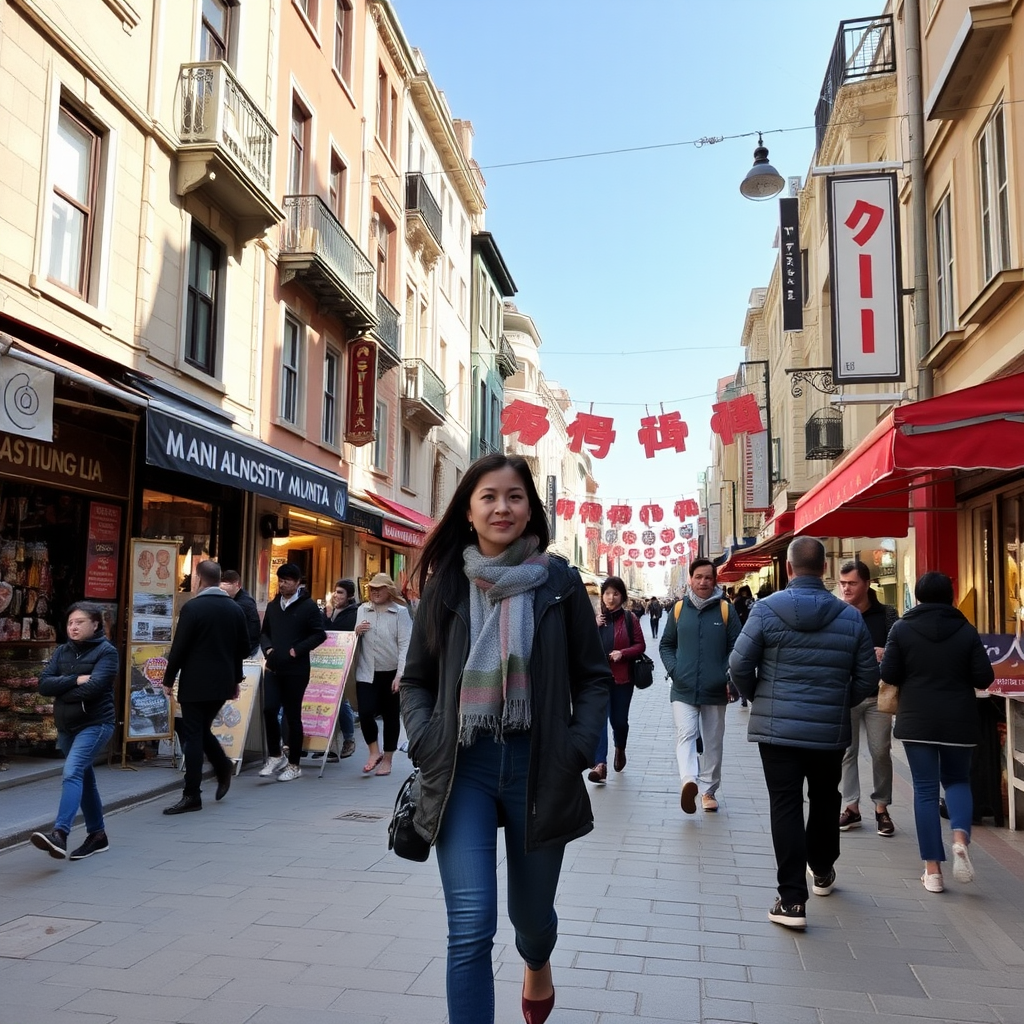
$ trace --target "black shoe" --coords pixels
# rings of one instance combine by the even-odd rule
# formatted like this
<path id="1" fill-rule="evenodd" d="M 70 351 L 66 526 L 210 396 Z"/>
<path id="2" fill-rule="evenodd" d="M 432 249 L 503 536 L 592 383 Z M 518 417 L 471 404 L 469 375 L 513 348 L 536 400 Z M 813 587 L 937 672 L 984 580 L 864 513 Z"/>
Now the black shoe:
<path id="1" fill-rule="evenodd" d="M 174 815 L 194 811 L 198 811 L 202 809 L 202 805 L 201 798 L 197 796 L 183 796 L 180 800 L 171 806 L 164 809 L 162 814 L 169 815 Z"/>
<path id="2" fill-rule="evenodd" d="M 47 833 L 38 831 L 31 834 L 30 841 L 34 846 L 49 853 L 54 859 L 65 859 L 67 855 L 67 833 L 55 828 Z"/>
<path id="3" fill-rule="evenodd" d="M 839 818 L 839 830 L 844 832 L 853 829 L 860 828 L 862 824 L 862 815 L 858 812 L 846 807 L 842 812 Z"/>
<path id="4" fill-rule="evenodd" d="M 786 907 L 779 897 L 768 913 L 769 920 L 788 928 L 802 930 L 806 928 L 805 904 L 793 904 Z"/>
<path id="5" fill-rule="evenodd" d="M 815 895 L 820 896 L 826 896 L 832 893 L 836 878 L 836 873 L 834 867 L 822 874 L 818 874 L 811 871 L 812 879 L 812 890 Z"/>
<path id="6" fill-rule="evenodd" d="M 106 852 L 109 848 L 109 843 L 105 831 L 101 830 L 95 833 L 88 834 L 82 845 L 72 852 L 69 859 L 73 861 L 87 858 L 97 853 Z"/>
<path id="7" fill-rule="evenodd" d="M 230 766 L 223 774 L 218 774 L 218 783 L 215 794 L 215 800 L 220 801 L 226 796 L 230 788 L 232 779 L 233 770 Z"/>

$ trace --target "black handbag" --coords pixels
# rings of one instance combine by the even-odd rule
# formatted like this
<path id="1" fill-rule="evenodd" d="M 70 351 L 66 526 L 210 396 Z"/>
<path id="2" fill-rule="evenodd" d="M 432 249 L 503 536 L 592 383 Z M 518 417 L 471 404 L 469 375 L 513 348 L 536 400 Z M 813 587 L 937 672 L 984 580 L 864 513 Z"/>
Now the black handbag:
<path id="1" fill-rule="evenodd" d="M 388 831 L 388 848 L 404 859 L 420 862 L 427 861 L 430 851 L 430 844 L 416 831 L 413 820 L 420 787 L 418 768 L 404 781 L 397 795 L 393 814 Z"/>
<path id="2" fill-rule="evenodd" d="M 630 680 L 636 689 L 645 689 L 653 685 L 654 671 L 654 662 L 645 652 L 630 663 Z"/>

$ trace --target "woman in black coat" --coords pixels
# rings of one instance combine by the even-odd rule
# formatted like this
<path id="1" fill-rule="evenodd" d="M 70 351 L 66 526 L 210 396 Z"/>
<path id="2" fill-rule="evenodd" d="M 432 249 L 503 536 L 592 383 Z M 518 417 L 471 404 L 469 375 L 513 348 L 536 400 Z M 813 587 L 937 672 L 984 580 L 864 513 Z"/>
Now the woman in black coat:
<path id="1" fill-rule="evenodd" d="M 425 544 L 419 568 L 420 604 L 400 685 L 401 707 L 412 759 L 420 767 L 420 795 L 414 819 L 416 830 L 435 846 L 448 915 L 447 995 L 450 1024 L 494 1024 L 492 945 L 497 926 L 497 836 L 503 827 L 508 881 L 508 910 L 519 952 L 526 964 L 521 1005 L 526 1024 L 542 1024 L 555 1004 L 550 958 L 558 934 L 554 901 L 565 844 L 593 829 L 593 814 L 580 772 L 591 763 L 599 732 L 604 726 L 611 675 L 598 635 L 590 600 L 577 571 L 546 551 L 549 540 L 546 513 L 524 459 L 497 454 L 478 459 L 465 473 L 449 506 Z"/>
<path id="2" fill-rule="evenodd" d="M 915 799 L 915 818 L 921 859 L 926 863 L 922 883 L 929 892 L 943 892 L 942 863 L 945 859 L 939 808 L 939 789 L 942 784 L 952 829 L 953 876 L 959 882 L 973 881 L 974 871 L 968 851 L 973 813 L 970 773 L 972 752 L 980 737 L 975 689 L 987 689 L 995 674 L 976 630 L 953 604 L 953 583 L 947 575 L 931 571 L 920 578 L 914 591 L 919 605 L 909 609 L 890 631 L 880 669 L 882 681 L 899 687 L 899 707 L 895 721 L 894 736 L 903 741 L 913 780 Z"/>

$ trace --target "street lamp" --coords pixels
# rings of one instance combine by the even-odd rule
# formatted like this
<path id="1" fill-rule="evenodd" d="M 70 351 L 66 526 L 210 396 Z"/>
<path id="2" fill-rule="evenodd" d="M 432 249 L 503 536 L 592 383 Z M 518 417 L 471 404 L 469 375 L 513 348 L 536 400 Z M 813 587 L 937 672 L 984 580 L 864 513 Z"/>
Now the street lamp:
<path id="1" fill-rule="evenodd" d="M 768 161 L 768 150 L 763 144 L 762 134 L 758 132 L 758 144 L 754 151 L 754 163 L 739 186 L 741 194 L 750 200 L 759 201 L 771 199 L 782 191 L 785 183 L 783 177 Z"/>

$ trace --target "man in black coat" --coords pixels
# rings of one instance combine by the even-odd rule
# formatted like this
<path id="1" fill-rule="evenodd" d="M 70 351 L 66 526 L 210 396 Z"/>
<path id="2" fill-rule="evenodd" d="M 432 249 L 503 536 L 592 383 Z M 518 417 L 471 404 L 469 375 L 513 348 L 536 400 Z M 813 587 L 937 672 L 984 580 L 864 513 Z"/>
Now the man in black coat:
<path id="1" fill-rule="evenodd" d="M 264 676 L 264 719 L 269 757 L 259 774 L 263 779 L 277 775 L 279 781 L 290 781 L 301 776 L 300 760 L 303 747 L 301 712 L 303 697 L 310 678 L 310 652 L 326 640 L 322 611 L 305 590 L 300 588 L 301 570 L 294 563 L 286 563 L 277 569 L 278 593 L 268 604 L 264 614 L 260 643 L 266 657 Z M 278 715 L 283 710 L 288 728 L 288 756 L 283 755 Z"/>
<path id="2" fill-rule="evenodd" d="M 222 799 L 231 785 L 232 764 L 211 731 L 211 724 L 226 700 L 237 697 L 242 676 L 242 662 L 250 650 L 244 612 L 220 587 L 222 570 L 216 562 L 205 560 L 196 567 L 200 590 L 180 611 L 163 681 L 164 690 L 170 695 L 176 677 L 180 674 L 177 699 L 182 711 L 180 731 L 185 764 L 184 790 L 180 801 L 163 810 L 166 815 L 201 810 L 202 761 L 204 753 L 215 770 L 218 783 L 215 799 Z"/>
<path id="3" fill-rule="evenodd" d="M 242 610 L 245 615 L 250 644 L 249 657 L 254 657 L 259 649 L 259 641 L 261 629 L 261 622 L 256 601 L 242 586 L 240 574 L 234 570 L 225 570 L 221 577 L 221 589 L 230 596 Z"/>

